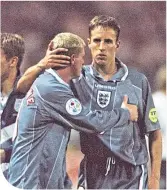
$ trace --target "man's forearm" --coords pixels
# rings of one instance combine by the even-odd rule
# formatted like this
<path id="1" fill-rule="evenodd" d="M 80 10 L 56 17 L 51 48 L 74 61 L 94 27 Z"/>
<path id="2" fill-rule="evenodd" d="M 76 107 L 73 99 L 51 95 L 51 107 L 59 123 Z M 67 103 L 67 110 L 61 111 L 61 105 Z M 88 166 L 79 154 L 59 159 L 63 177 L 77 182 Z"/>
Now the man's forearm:
<path id="1" fill-rule="evenodd" d="M 149 179 L 150 183 L 149 186 L 150 184 L 150 189 L 155 189 L 160 188 L 155 185 L 158 184 L 160 179 L 161 159 L 162 161 L 162 140 L 161 131 L 159 130 L 156 131 L 151 133 L 149 137 L 149 147 L 150 151 L 151 167 L 151 171 Z"/>
<path id="2" fill-rule="evenodd" d="M 24 93 L 28 92 L 28 91 L 35 80 L 45 68 L 42 64 L 41 65 L 42 59 L 39 63 L 27 69 L 24 74 L 20 79 L 17 84 L 17 91 Z"/>
<path id="3" fill-rule="evenodd" d="M 53 43 L 51 42 L 48 47 L 45 57 L 37 64 L 27 69 L 23 76 L 22 76 L 18 82 L 16 91 L 23 93 L 29 92 L 28 91 L 35 80 L 40 74 L 40 73 L 46 69 L 53 68 L 58 69 L 68 67 L 70 63 L 70 57 L 65 55 L 60 55 L 60 53 L 69 51 L 67 50 L 69 49 L 62 48 L 58 48 L 54 50 L 51 51 Z"/>

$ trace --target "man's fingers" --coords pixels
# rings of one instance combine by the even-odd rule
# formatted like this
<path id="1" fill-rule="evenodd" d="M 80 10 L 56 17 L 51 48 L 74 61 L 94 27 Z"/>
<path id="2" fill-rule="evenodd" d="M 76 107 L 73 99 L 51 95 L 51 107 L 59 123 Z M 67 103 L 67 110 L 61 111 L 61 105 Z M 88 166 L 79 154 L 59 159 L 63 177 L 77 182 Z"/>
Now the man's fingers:
<path id="1" fill-rule="evenodd" d="M 53 60 L 54 61 L 50 61 L 47 63 L 51 66 L 49 67 L 54 67 L 55 65 L 58 66 L 65 65 L 69 66 L 70 65 L 69 61 L 61 60 L 57 61 Z"/>
<path id="2" fill-rule="evenodd" d="M 138 116 L 136 116 L 135 120 L 137 123 L 138 119 Z"/>
<path id="3" fill-rule="evenodd" d="M 124 95 L 123 100 L 121 107 L 122 108 L 126 108 L 126 106 L 128 102 L 128 96 L 126 95 Z"/>
<path id="4" fill-rule="evenodd" d="M 126 104 L 128 103 L 128 96 L 126 95 L 124 95 L 123 99 L 123 103 Z"/>
<path id="5" fill-rule="evenodd" d="M 50 54 L 49 59 L 56 60 L 70 60 L 70 57 L 65 55 L 51 55 Z"/>
<path id="6" fill-rule="evenodd" d="M 48 50 L 50 51 L 54 50 L 53 49 L 54 44 L 53 41 L 51 41 L 48 46 Z"/>
<path id="7" fill-rule="evenodd" d="M 53 51 L 49 54 L 57 54 L 61 53 L 66 52 L 69 50 L 65 48 L 59 48 L 52 50 Z"/>
<path id="8" fill-rule="evenodd" d="M 52 63 L 63 64 L 68 64 L 69 65 L 70 64 L 70 60 L 62 59 L 56 59 L 50 58 L 49 60 L 48 58 L 48 63 Z"/>

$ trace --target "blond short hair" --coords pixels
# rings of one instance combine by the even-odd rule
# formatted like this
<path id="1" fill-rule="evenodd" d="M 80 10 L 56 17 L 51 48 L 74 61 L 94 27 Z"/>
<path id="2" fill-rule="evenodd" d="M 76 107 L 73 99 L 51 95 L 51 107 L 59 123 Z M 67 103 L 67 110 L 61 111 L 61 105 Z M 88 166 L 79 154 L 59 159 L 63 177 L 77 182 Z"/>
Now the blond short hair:
<path id="1" fill-rule="evenodd" d="M 67 33 L 68 32 L 64 33 L 60 33 L 55 36 L 52 41 L 53 41 L 54 45 L 53 47 L 54 49 L 59 48 L 64 48 L 68 49 L 68 51 L 66 55 L 71 56 L 73 54 L 77 54 L 81 53 L 82 49 L 85 47 L 85 43 L 83 39 L 77 35 L 71 33 Z M 64 52 L 63 54 L 65 54 Z"/>

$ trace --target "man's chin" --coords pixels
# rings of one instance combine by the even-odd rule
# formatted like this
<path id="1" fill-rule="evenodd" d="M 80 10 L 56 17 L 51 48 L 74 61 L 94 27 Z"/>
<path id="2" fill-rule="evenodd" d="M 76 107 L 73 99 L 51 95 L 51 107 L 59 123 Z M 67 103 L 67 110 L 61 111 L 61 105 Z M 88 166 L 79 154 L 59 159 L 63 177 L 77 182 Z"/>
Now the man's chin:
<path id="1" fill-rule="evenodd" d="M 101 65 L 106 65 L 106 61 L 104 60 L 97 60 L 96 59 L 95 64 L 99 65 L 103 66 Z"/>

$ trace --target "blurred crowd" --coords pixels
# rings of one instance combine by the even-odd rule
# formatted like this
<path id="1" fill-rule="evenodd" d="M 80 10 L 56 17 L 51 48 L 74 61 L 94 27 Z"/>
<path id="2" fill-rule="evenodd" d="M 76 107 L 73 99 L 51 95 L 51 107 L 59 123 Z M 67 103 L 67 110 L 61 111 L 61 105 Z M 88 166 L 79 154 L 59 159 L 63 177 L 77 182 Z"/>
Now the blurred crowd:
<path id="1" fill-rule="evenodd" d="M 135 67 L 145 73 L 152 85 L 153 90 L 155 90 L 155 85 L 153 85 L 154 73 L 165 61 L 166 49 L 166 34 L 165 27 L 166 1 L 143 1 L 139 2 L 131 1 L 128 2 L 124 1 L 121 2 L 111 1 L 39 1 L 1 1 L 1 32 L 9 32 L 21 34 L 25 38 L 26 44 L 26 53 L 23 65 L 22 66 L 22 72 L 24 72 L 26 68 L 38 62 L 43 56 L 46 50 L 48 42 L 52 39 L 54 35 L 60 32 L 71 32 L 81 36 L 83 39 L 87 40 L 88 34 L 88 23 L 95 15 L 106 14 L 116 17 L 121 27 L 121 32 L 120 36 L 121 42 L 120 51 L 118 55 L 127 65 Z M 86 64 L 91 64 L 90 53 L 87 49 Z"/>

